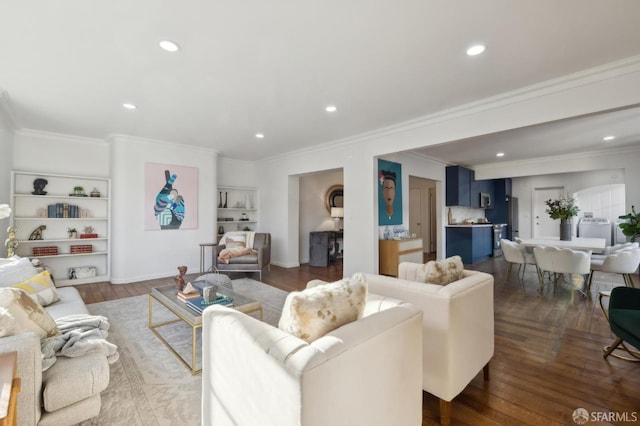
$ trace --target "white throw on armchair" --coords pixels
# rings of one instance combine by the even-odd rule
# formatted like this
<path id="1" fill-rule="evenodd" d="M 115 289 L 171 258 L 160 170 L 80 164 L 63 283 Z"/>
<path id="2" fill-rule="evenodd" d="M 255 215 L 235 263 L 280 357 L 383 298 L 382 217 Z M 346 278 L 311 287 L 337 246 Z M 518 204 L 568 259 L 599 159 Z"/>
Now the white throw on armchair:
<path id="1" fill-rule="evenodd" d="M 203 313 L 203 366 L 202 425 L 321 426 L 420 425 L 422 420 L 421 361 L 422 350 L 421 329 L 422 312 L 412 305 L 370 294 L 361 320 L 346 324 L 309 344 L 277 328 L 234 310 L 219 306 L 208 307 Z"/>
<path id="2" fill-rule="evenodd" d="M 451 402 L 469 383 L 480 371 L 484 369 L 484 378 L 488 380 L 489 362 L 494 352 L 494 331 L 493 276 L 483 272 L 464 270 L 462 279 L 453 282 L 445 286 L 416 281 L 416 273 L 421 264 L 405 262 L 399 264 L 399 278 L 377 275 L 365 274 L 369 292 L 406 301 L 418 306 L 424 312 L 422 329 L 423 351 L 423 389 L 440 399 L 440 418 L 443 425 L 449 424 L 451 416 Z"/>

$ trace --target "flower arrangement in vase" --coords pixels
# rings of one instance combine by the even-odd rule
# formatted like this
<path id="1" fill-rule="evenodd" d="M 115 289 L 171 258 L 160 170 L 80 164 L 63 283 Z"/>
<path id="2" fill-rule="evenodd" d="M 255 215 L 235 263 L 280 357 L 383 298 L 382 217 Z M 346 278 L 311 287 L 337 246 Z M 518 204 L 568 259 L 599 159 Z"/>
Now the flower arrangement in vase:
<path id="1" fill-rule="evenodd" d="M 546 211 L 552 219 L 561 219 L 560 230 L 560 240 L 571 240 L 572 229 L 571 218 L 578 215 L 579 210 L 575 199 L 567 194 L 566 196 L 562 196 L 558 199 L 554 200 L 550 199 L 544 202 L 548 207 Z"/>

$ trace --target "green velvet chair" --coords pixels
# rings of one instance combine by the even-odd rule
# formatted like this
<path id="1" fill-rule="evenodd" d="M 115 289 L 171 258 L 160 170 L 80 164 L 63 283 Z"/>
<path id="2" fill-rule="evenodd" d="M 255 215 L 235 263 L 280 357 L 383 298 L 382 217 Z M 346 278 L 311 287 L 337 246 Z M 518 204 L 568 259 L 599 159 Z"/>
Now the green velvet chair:
<path id="1" fill-rule="evenodd" d="M 640 351 L 632 349 L 628 347 L 630 345 L 640 350 L 640 288 L 620 287 L 616 287 L 611 292 L 608 313 L 608 318 L 611 330 L 617 337 L 613 343 L 604 348 L 604 359 L 609 355 L 619 358 L 632 361 L 640 361 Z M 624 350 L 631 355 L 631 358 L 613 353 L 615 349 L 620 349 Z"/>

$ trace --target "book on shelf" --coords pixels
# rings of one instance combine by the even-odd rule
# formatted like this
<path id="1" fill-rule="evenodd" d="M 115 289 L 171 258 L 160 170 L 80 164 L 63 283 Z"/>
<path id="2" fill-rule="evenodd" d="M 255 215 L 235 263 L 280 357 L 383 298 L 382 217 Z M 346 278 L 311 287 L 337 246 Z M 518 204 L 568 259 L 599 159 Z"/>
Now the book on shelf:
<path id="1" fill-rule="evenodd" d="M 177 294 L 177 298 L 180 300 L 185 302 L 189 300 L 195 299 L 201 297 L 200 293 L 196 291 L 196 292 L 185 293 L 181 291 L 180 290 Z"/>
<path id="2" fill-rule="evenodd" d="M 216 304 L 226 306 L 232 306 L 233 299 L 234 298 L 218 294 L 215 300 L 206 303 L 202 297 L 186 301 L 186 305 L 197 313 L 202 314 L 203 310 L 207 307 Z"/>

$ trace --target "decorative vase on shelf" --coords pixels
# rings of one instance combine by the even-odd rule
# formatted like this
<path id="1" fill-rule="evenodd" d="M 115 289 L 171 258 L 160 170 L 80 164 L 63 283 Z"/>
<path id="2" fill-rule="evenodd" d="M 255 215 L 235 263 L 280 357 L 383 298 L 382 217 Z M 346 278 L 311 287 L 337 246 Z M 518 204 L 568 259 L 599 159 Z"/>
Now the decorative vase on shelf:
<path id="1" fill-rule="evenodd" d="M 228 194 L 229 193 L 225 192 L 225 199 L 224 206 L 222 207 L 227 208 L 228 204 L 228 197 L 227 199 Z"/>
<path id="2" fill-rule="evenodd" d="M 560 240 L 565 241 L 571 241 L 572 239 L 572 219 L 560 219 Z"/>
<path id="3" fill-rule="evenodd" d="M 219 203 L 218 208 L 222 208 L 223 207 L 222 196 L 222 192 L 219 192 Z"/>
<path id="4" fill-rule="evenodd" d="M 251 200 L 251 198 L 248 192 L 246 195 L 245 193 L 245 208 L 250 209 L 252 209 Z"/>

